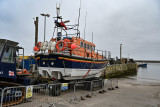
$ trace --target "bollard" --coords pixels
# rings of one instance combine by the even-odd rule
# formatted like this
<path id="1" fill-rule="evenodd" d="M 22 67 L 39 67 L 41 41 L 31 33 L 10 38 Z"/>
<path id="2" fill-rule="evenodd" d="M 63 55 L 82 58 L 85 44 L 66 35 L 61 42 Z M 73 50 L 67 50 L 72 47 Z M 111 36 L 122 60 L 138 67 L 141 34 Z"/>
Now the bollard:
<path id="1" fill-rule="evenodd" d="M 119 88 L 118 83 L 118 77 L 117 79 L 117 84 L 115 88 L 119 89 L 117 88 Z"/>

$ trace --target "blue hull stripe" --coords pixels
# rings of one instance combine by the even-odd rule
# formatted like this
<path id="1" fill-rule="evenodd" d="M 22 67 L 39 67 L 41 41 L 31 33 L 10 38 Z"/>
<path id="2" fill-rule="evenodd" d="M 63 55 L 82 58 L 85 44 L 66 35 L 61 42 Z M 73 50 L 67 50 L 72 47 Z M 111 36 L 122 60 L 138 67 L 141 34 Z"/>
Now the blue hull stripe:
<path id="1" fill-rule="evenodd" d="M 97 60 L 95 61 L 91 59 L 81 58 L 77 57 L 77 58 L 75 57 L 65 56 L 50 54 L 52 55 L 38 55 L 37 57 L 38 59 L 39 57 L 38 62 L 39 67 L 49 67 L 64 68 L 82 69 L 100 69 L 104 68 L 107 64 L 109 62 L 106 60 Z"/>

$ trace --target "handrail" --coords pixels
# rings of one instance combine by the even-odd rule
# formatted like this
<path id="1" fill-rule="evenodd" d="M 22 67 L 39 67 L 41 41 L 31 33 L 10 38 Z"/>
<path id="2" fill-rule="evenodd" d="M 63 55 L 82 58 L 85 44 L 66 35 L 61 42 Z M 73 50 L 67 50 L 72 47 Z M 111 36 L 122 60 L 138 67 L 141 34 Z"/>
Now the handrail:
<path id="1" fill-rule="evenodd" d="M 100 59 L 109 59 L 109 55 L 108 57 L 106 56 L 110 54 L 109 53 L 109 51 L 100 50 L 96 49 L 93 51 L 93 49 L 90 49 L 88 50 L 84 48 L 80 48 L 80 45 L 77 45 L 76 49 L 72 49 L 71 46 L 71 44 L 74 42 L 65 42 L 66 44 L 65 48 L 66 47 L 63 51 L 60 51 L 55 48 L 54 51 L 49 50 L 48 46 L 47 48 L 46 46 L 46 50 L 50 51 L 47 53 L 54 53 L 65 54 L 69 53 L 67 54 L 71 56 L 74 55 L 86 58 L 97 59 L 97 60 Z M 45 53 L 47 51 L 41 51 L 41 53 Z M 79 55 L 77 55 L 78 52 Z M 63 48 L 63 45 L 62 46 Z"/>

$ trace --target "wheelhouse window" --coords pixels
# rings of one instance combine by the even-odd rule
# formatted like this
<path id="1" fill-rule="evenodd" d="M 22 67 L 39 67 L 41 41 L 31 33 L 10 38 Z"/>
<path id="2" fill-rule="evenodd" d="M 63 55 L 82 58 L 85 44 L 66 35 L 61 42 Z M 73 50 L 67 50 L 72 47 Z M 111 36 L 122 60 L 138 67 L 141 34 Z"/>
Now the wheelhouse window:
<path id="1" fill-rule="evenodd" d="M 3 49 L 4 45 L 0 43 L 0 56 L 1 56 Z"/>
<path id="2" fill-rule="evenodd" d="M 90 45 L 90 51 L 92 51 L 92 45 Z"/>
<path id="3" fill-rule="evenodd" d="M 86 50 L 86 43 L 84 43 L 84 47 Z"/>
<path id="4" fill-rule="evenodd" d="M 89 44 L 87 44 L 87 48 L 89 51 Z"/>
<path id="5" fill-rule="evenodd" d="M 13 59 L 15 59 L 14 54 L 14 48 L 13 47 L 5 46 L 5 50 L 4 50 L 2 58 L 2 62 L 5 62 L 14 63 L 15 60 Z"/>
<path id="6" fill-rule="evenodd" d="M 95 46 L 93 46 L 93 51 L 95 51 Z"/>
<path id="7" fill-rule="evenodd" d="M 83 42 L 80 42 L 80 47 L 83 48 Z"/>

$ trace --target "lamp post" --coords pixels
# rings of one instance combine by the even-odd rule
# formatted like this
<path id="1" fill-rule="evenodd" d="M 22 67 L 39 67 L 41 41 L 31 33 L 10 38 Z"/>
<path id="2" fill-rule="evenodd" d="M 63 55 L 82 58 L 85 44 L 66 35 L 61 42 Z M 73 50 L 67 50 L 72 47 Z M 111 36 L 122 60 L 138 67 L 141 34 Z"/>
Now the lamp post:
<path id="1" fill-rule="evenodd" d="M 45 39 L 46 29 L 46 15 L 49 19 L 50 15 L 48 14 L 41 14 L 41 16 L 44 16 L 44 41 L 45 43 Z"/>

